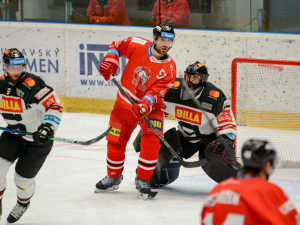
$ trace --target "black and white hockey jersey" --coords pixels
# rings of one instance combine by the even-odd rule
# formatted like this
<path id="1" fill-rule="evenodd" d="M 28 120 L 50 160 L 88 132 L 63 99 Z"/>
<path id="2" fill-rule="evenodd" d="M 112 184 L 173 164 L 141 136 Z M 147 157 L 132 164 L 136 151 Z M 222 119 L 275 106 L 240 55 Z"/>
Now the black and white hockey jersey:
<path id="1" fill-rule="evenodd" d="M 8 126 L 6 127 L 13 129 L 19 129 L 20 131 L 31 132 L 35 132 L 42 123 L 50 123 L 56 130 L 61 120 L 63 107 L 55 91 L 42 80 L 41 78 L 30 73 L 25 73 L 18 83 L 12 86 L 6 78 L 6 74 L 0 78 L 0 112 Z M 31 136 L 23 136 L 23 138 L 29 141 L 33 140 Z"/>
<path id="2" fill-rule="evenodd" d="M 201 136 L 205 135 L 218 134 L 216 135 L 226 134 L 230 138 L 234 140 L 236 133 L 236 122 L 229 103 L 223 92 L 212 84 L 208 82 L 201 92 L 194 97 L 201 103 L 201 109 L 196 105 L 192 98 L 183 101 L 181 97 L 183 89 L 182 84 L 183 78 L 177 78 L 174 85 L 167 93 L 164 99 L 166 107 L 166 111 L 174 116 L 178 122 L 178 129 L 186 139 L 193 143 L 198 142 L 201 138 Z"/>

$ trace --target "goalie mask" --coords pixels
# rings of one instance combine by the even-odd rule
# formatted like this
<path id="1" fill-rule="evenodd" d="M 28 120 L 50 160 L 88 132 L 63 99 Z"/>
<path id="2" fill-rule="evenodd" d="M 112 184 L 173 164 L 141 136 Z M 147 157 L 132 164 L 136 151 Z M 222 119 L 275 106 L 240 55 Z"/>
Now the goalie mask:
<path id="1" fill-rule="evenodd" d="M 25 65 L 26 65 L 24 56 L 19 50 L 15 48 L 13 48 L 5 50 L 2 60 L 3 62 L 3 69 L 5 73 L 6 73 L 9 66 L 18 65 L 23 65 L 23 74 L 25 71 Z"/>
<path id="2" fill-rule="evenodd" d="M 206 83 L 208 79 L 209 74 L 208 73 L 206 66 L 198 61 L 197 61 L 194 63 L 189 65 L 186 69 L 184 76 L 185 80 L 189 87 L 193 89 L 194 90 L 201 86 L 204 86 Z"/>
<path id="3" fill-rule="evenodd" d="M 194 63 L 189 65 L 186 69 L 184 73 L 184 79 L 188 86 L 193 92 L 196 97 L 201 91 L 206 84 L 209 76 L 206 66 L 198 61 L 197 61 Z M 181 99 L 183 100 L 187 100 L 191 98 L 190 97 L 187 92 L 190 90 L 186 90 L 182 89 L 181 95 Z"/>
<path id="4" fill-rule="evenodd" d="M 256 168 L 262 170 L 264 169 L 266 162 L 270 161 L 273 168 L 277 165 L 277 157 L 276 153 L 275 148 L 272 144 L 267 141 L 257 140 L 248 140 L 244 145 L 242 149 L 242 159 L 244 167 Z"/>

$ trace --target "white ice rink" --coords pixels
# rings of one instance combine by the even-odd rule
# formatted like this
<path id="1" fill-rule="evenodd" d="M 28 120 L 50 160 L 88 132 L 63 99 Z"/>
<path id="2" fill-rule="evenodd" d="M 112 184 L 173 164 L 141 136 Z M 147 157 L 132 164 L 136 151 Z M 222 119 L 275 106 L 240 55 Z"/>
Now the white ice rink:
<path id="1" fill-rule="evenodd" d="M 106 140 L 104 139 L 90 146 L 85 146 L 56 142 L 44 165 L 36 178 L 37 185 L 36 192 L 31 201 L 31 205 L 26 213 L 16 224 L 25 225 L 145 225 L 175 225 L 179 224 L 200 225 L 200 220 L 199 216 L 204 199 L 216 183 L 208 178 L 200 168 L 181 168 L 180 178 L 167 187 L 158 190 L 158 194 L 155 199 L 146 201 L 137 199 L 134 181 L 138 155 L 133 149 L 132 142 L 138 131 L 137 128 L 133 134 L 127 149 L 123 181 L 118 192 L 94 194 L 94 187 L 97 182 L 106 175 Z M 108 115 L 81 113 L 64 113 L 61 124 L 56 134 L 59 137 L 82 140 L 87 140 L 99 135 L 107 129 L 109 119 Z M 300 169 L 285 168 L 276 170 L 271 180 L 283 188 L 291 199 L 297 206 L 300 212 Z M 12 166 L 7 177 L 7 187 L 3 200 L 3 213 L 0 224 L 6 224 L 6 218 L 16 202 L 16 188 L 13 182 L 13 175 L 14 169 Z M 176 126 L 176 122 L 168 119 L 165 124 L 165 130 Z M 5 125 L 2 121 L 1 126 Z"/>

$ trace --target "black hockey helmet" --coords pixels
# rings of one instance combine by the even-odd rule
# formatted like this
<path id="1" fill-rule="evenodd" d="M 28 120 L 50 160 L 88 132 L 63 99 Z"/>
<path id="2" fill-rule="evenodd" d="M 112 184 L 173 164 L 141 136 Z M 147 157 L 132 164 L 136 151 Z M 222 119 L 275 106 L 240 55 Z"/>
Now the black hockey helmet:
<path id="1" fill-rule="evenodd" d="M 197 62 L 191 64 L 186 68 L 185 73 L 185 80 L 187 81 L 186 76 L 191 75 L 202 75 L 202 80 L 201 78 L 197 84 L 193 84 L 189 82 L 187 82 L 190 88 L 196 89 L 202 85 L 205 85 L 208 79 L 209 74 L 208 73 L 206 66 L 198 61 L 195 61 Z"/>
<path id="2" fill-rule="evenodd" d="M 272 144 L 267 141 L 263 140 L 255 140 L 251 139 L 251 140 L 246 141 L 242 149 L 242 159 L 244 167 L 256 168 L 262 170 L 263 170 L 266 163 L 266 162 L 270 161 L 273 168 L 274 168 L 277 160 L 277 157 L 275 148 Z"/>
<path id="3" fill-rule="evenodd" d="M 175 33 L 173 27 L 169 25 L 165 24 L 158 24 L 153 30 L 153 39 L 156 40 L 159 38 L 157 37 L 161 37 L 173 39 L 175 38 Z"/>
<path id="4" fill-rule="evenodd" d="M 7 71 L 8 66 L 11 65 L 23 65 L 24 71 L 25 73 L 25 66 L 26 64 L 24 56 L 21 52 L 21 51 L 16 48 L 12 48 L 10 49 L 6 49 L 3 55 L 2 62 L 3 60 L 3 67 L 4 71 Z"/>

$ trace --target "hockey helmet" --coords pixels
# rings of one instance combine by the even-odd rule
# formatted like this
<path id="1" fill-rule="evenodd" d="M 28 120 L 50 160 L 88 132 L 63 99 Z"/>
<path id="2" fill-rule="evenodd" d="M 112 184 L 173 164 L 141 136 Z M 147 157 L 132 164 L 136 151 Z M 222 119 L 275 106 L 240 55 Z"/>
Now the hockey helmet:
<path id="1" fill-rule="evenodd" d="M 23 65 L 23 72 L 25 72 L 25 66 L 26 64 L 24 56 L 21 52 L 21 51 L 16 48 L 12 48 L 10 49 L 6 49 L 3 55 L 2 62 L 3 60 L 3 68 L 6 73 L 8 66 L 13 65 Z"/>
<path id="2" fill-rule="evenodd" d="M 208 73 L 206 66 L 198 61 L 194 62 L 196 63 L 191 64 L 186 68 L 185 73 L 185 79 L 187 83 L 190 88 L 196 89 L 202 85 L 205 85 L 208 79 L 209 74 Z M 190 81 L 190 77 L 189 80 L 187 76 L 191 76 L 189 75 L 202 75 L 202 78 L 198 80 L 200 81 L 197 83 L 193 83 Z"/>
<path id="3" fill-rule="evenodd" d="M 266 162 L 270 161 L 273 168 L 274 168 L 277 162 L 277 157 L 275 148 L 272 144 L 267 141 L 263 140 L 255 140 L 251 139 L 251 140 L 246 141 L 242 149 L 242 159 L 244 167 L 256 168 L 262 170 L 263 170 L 266 163 Z"/>
<path id="4" fill-rule="evenodd" d="M 153 30 L 153 39 L 156 40 L 157 40 L 159 36 L 160 37 L 169 38 L 173 40 L 175 37 L 175 33 L 173 27 L 169 25 L 163 24 L 158 24 Z"/>

